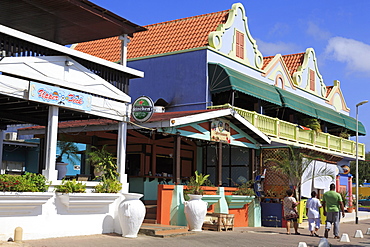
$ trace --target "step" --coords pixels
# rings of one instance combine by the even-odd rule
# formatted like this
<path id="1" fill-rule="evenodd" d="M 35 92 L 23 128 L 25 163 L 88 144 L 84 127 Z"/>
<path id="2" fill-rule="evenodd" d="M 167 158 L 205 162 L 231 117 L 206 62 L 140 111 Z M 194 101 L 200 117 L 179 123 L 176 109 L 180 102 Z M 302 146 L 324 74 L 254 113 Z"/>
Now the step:
<path id="1" fill-rule="evenodd" d="M 172 226 L 168 225 L 152 224 L 143 223 L 140 229 L 139 233 L 151 236 L 164 238 L 171 237 L 181 236 L 195 234 L 195 232 L 188 231 L 188 228 L 185 226 Z"/>
<path id="2" fill-rule="evenodd" d="M 144 219 L 143 223 L 150 224 L 157 224 L 157 220 L 155 219 Z"/>
<path id="3" fill-rule="evenodd" d="M 145 216 L 145 218 L 150 219 L 156 219 L 156 213 L 149 213 L 147 212 Z"/>

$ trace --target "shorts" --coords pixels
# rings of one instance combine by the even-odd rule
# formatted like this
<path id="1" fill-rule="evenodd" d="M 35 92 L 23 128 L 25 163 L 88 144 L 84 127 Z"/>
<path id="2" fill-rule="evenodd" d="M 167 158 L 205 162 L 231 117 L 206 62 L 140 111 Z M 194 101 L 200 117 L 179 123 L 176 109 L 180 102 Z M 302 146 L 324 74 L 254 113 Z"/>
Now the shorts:
<path id="1" fill-rule="evenodd" d="M 291 219 L 286 219 L 286 221 L 297 222 L 298 222 L 298 218 L 289 218 Z"/>

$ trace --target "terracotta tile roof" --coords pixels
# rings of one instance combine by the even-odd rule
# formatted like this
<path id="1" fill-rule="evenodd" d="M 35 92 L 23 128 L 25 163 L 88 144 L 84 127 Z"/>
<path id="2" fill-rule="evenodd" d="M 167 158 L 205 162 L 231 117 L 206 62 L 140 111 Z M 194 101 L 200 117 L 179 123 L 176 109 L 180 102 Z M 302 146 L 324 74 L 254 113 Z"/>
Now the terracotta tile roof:
<path id="1" fill-rule="evenodd" d="M 120 60 L 121 46 L 121 41 L 117 38 L 119 37 L 113 37 L 109 38 L 97 40 L 96 40 L 88 42 L 78 43 L 74 48 L 74 49 L 94 56 L 113 62 L 117 62 Z"/>
<path id="2" fill-rule="evenodd" d="M 303 63 L 304 56 L 305 52 L 301 53 L 285 55 L 282 56 L 288 70 L 291 76 L 293 76 L 294 72 L 297 72 L 298 67 Z"/>
<path id="3" fill-rule="evenodd" d="M 328 96 L 332 90 L 334 86 L 326 86 L 327 92 L 326 97 L 328 97 Z"/>
<path id="4" fill-rule="evenodd" d="M 263 64 L 262 69 L 263 71 L 272 60 L 275 56 L 267 56 L 269 57 L 264 57 L 263 60 Z"/>
<path id="5" fill-rule="evenodd" d="M 304 53 L 290 54 L 286 55 L 282 55 L 282 58 L 291 76 L 293 76 L 294 72 L 296 72 L 299 66 L 302 65 L 305 53 L 303 52 Z M 264 57 L 264 63 L 262 69 L 264 70 L 267 66 L 272 60 L 275 56 L 267 56 L 269 57 Z"/>
<path id="6" fill-rule="evenodd" d="M 190 49 L 207 46 L 208 44 L 208 34 L 213 31 L 215 31 L 218 25 L 226 22 L 229 10 L 185 18 L 145 26 L 148 30 L 143 32 L 135 33 L 128 46 L 128 52 L 127 57 L 128 59 L 148 56 Z M 120 60 L 120 42 L 117 37 L 111 38 L 76 44 L 78 45 L 74 49 L 111 61 L 116 62 Z"/>

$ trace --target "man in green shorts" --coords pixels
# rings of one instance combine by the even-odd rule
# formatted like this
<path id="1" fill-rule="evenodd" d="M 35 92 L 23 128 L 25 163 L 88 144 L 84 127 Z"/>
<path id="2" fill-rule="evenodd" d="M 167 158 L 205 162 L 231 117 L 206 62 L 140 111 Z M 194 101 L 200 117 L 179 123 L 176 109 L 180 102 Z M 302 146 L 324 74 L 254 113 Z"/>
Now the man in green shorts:
<path id="1" fill-rule="evenodd" d="M 323 196 L 323 200 L 322 204 L 326 218 L 325 235 L 324 233 L 325 238 L 328 238 L 328 232 L 330 231 L 332 223 L 334 226 L 333 232 L 334 234 L 334 238 L 339 239 L 339 233 L 340 213 L 340 209 L 342 213 L 342 217 L 345 217 L 344 207 L 341 196 L 339 193 L 335 192 L 335 184 L 331 184 L 330 187 L 330 191 L 325 192 Z"/>

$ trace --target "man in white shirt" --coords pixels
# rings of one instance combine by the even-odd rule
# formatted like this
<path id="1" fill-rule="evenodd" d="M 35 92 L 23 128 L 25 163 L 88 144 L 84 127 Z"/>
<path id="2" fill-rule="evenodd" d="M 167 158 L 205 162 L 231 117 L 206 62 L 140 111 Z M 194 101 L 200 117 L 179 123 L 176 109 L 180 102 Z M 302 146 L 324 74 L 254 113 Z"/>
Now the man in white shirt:
<path id="1" fill-rule="evenodd" d="M 306 205 L 306 214 L 308 218 L 309 231 L 311 232 L 311 236 L 314 236 L 319 237 L 319 235 L 317 233 L 320 227 L 320 217 L 319 208 L 322 207 L 322 206 L 319 199 L 317 199 L 316 195 L 317 195 L 315 191 L 314 192 L 313 190 L 311 194 L 312 198 L 308 199 Z"/>

